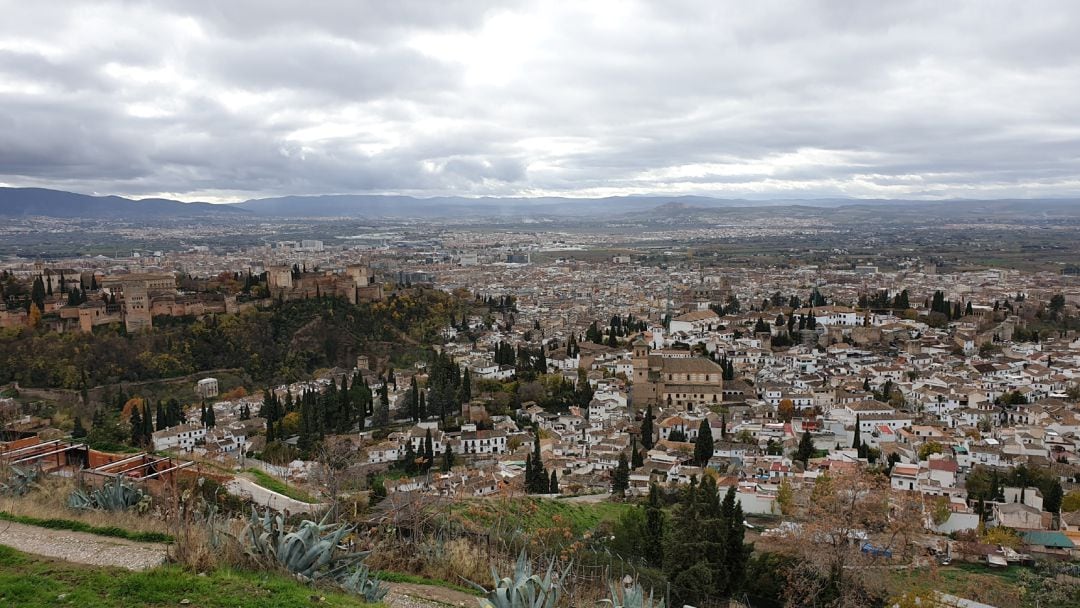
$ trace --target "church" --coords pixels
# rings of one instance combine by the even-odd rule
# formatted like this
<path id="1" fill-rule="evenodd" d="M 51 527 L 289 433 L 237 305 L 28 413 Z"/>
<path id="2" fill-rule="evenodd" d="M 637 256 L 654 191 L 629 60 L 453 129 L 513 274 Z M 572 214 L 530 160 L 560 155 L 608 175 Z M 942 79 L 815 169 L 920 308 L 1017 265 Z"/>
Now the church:
<path id="1" fill-rule="evenodd" d="M 723 368 L 715 362 L 705 357 L 683 356 L 676 357 L 652 353 L 642 336 L 633 342 L 633 381 L 632 396 L 634 408 L 643 408 L 649 405 L 664 405 L 684 411 L 699 405 L 703 406 L 718 405 L 723 401 Z"/>

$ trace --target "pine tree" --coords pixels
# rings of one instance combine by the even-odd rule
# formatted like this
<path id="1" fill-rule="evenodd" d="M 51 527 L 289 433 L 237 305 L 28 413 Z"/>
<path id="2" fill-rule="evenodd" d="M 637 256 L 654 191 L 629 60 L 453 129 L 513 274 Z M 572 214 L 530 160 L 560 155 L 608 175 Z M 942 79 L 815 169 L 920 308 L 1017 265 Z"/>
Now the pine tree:
<path id="1" fill-rule="evenodd" d="M 630 472 L 629 467 L 625 453 L 620 453 L 618 464 L 612 476 L 612 493 L 620 496 L 624 496 L 629 487 L 629 476 Z"/>
<path id="2" fill-rule="evenodd" d="M 706 466 L 712 457 L 714 452 L 714 443 L 710 426 L 707 419 L 703 419 L 699 425 L 698 434 L 695 442 L 694 459 L 698 466 Z"/>
<path id="3" fill-rule="evenodd" d="M 551 494 L 560 494 L 557 473 L 554 469 L 551 472 L 548 493 Z"/>
<path id="4" fill-rule="evenodd" d="M 641 424 L 641 434 L 643 447 L 647 450 L 651 450 L 654 445 L 654 434 L 652 405 L 651 404 L 647 406 L 646 411 Z"/>

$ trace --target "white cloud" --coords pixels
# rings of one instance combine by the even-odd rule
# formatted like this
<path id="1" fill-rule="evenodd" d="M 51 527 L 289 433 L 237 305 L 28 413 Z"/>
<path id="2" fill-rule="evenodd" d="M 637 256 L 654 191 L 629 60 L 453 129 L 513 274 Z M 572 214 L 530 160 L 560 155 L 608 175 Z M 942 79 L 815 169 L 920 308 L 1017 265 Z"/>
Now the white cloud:
<path id="1" fill-rule="evenodd" d="M 397 192 L 425 195 L 609 195 L 639 193 L 682 193 L 754 197 L 791 196 L 1000 197 L 1073 195 L 1080 175 L 1080 39 L 1080 8 L 1070 2 L 991 4 L 981 2 L 821 3 L 676 1 L 670 2 L 458 2 L 347 1 L 301 5 L 285 1 L 67 2 L 0 2 L 0 182 L 98 192 L 219 200 L 294 193 Z"/>

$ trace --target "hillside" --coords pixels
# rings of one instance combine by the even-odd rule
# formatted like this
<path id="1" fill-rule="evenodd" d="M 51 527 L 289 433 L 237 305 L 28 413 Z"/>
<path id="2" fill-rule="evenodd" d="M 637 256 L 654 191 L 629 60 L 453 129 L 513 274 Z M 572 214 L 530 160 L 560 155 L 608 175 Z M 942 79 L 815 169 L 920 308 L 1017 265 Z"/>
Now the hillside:
<path id="1" fill-rule="evenodd" d="M 219 216 L 242 217 L 248 213 L 241 208 L 229 205 L 218 205 L 202 202 L 185 203 L 173 200 L 155 198 L 136 200 L 115 196 L 93 196 L 56 190 L 33 188 L 0 188 L 0 216 L 15 217 L 38 216 L 64 218 L 100 218 L 149 219 L 206 216 Z"/>

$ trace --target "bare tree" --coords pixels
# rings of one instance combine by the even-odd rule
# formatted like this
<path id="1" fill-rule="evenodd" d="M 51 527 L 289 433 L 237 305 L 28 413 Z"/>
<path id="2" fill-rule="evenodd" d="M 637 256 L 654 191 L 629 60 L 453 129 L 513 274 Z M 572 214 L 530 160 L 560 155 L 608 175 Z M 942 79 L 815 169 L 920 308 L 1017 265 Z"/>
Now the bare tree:
<path id="1" fill-rule="evenodd" d="M 790 535 L 782 545 L 783 551 L 797 558 L 796 565 L 789 571 L 785 605 L 792 607 L 813 606 L 817 607 L 854 608 L 873 605 L 887 593 L 882 569 L 886 550 L 893 555 L 906 554 L 910 538 L 919 528 L 919 503 L 891 490 L 885 477 L 876 473 L 852 471 L 838 474 L 825 474 L 818 478 L 803 516 L 804 523 L 798 533 Z M 871 547 L 865 552 L 862 547 L 869 543 Z"/>
<path id="2" fill-rule="evenodd" d="M 336 521 L 340 514 L 341 499 L 345 485 L 348 480 L 357 478 L 354 469 L 359 461 L 357 449 L 349 438 L 344 436 L 331 436 L 322 441 L 318 446 L 315 453 L 317 465 L 312 472 L 312 480 L 321 486 L 329 504 L 331 513 L 331 520 Z"/>

